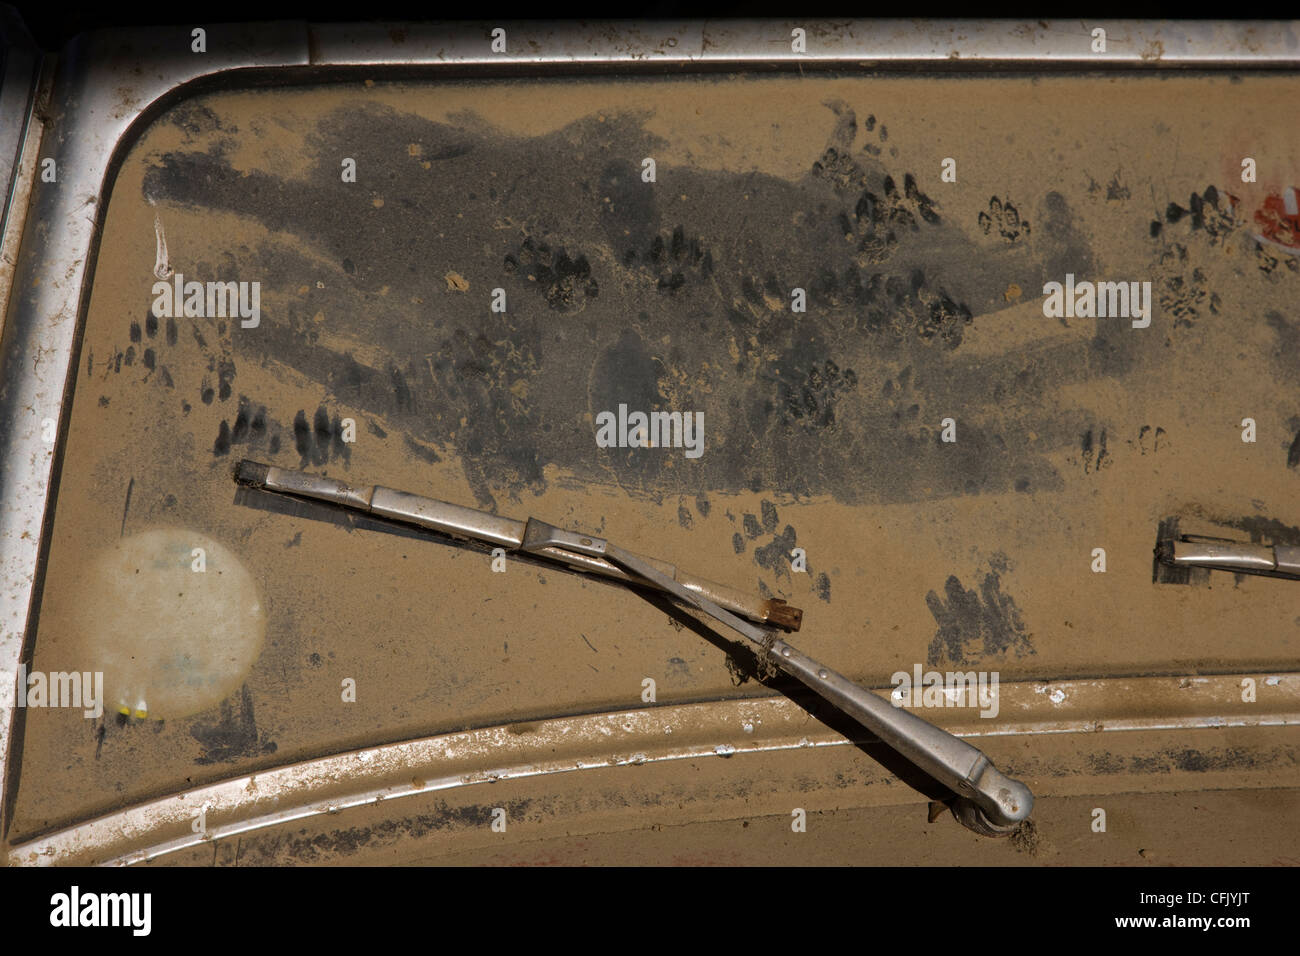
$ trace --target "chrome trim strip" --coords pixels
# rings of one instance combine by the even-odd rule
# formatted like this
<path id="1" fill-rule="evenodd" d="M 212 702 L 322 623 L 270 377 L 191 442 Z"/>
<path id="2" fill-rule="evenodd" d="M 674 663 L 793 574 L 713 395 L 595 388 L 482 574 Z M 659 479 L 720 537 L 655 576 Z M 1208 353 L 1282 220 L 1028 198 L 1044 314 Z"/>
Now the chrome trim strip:
<path id="1" fill-rule="evenodd" d="M 118 153 L 148 109 L 177 88 L 200 77 L 254 66 L 303 65 L 309 61 L 303 27 L 212 29 L 207 54 L 189 53 L 188 31 L 173 30 L 92 33 L 74 40 L 62 55 L 51 99 L 51 116 L 42 144 L 42 157 L 56 160 L 57 182 L 34 184 L 0 348 L 0 586 L 0 672 L 15 676 L 24 647 L 39 570 L 44 528 L 57 479 L 52 473 L 55 452 L 64 428 L 64 399 L 72 381 L 71 368 L 82 311 L 88 296 L 91 260 L 109 178 Z M 0 836 L 7 830 L 15 707 L 0 707 Z M 53 443 L 43 440 L 47 419 L 57 431 Z M 16 698 L 5 692 L 0 698 L 10 702 Z"/>
<path id="2" fill-rule="evenodd" d="M 30 36 L 12 8 L 0 6 L 0 116 L 6 121 L 0 124 L 0 233 L 4 232 L 24 142 L 27 137 L 38 87 L 41 56 Z"/>
<path id="3" fill-rule="evenodd" d="M 851 20 L 794 19 L 782 21 L 740 20 L 694 20 L 677 23 L 613 21 L 578 24 L 553 22 L 386 25 L 313 25 L 313 62 L 337 65 L 560 65 L 670 67 L 769 65 L 788 70 L 799 66 L 904 69 L 1080 69 L 1184 67 L 1217 68 L 1295 67 L 1300 64 L 1299 21 L 1149 21 Z M 507 53 L 492 53 L 489 44 L 492 29 L 506 29 Z M 1093 29 L 1106 30 L 1106 52 L 1092 53 Z M 792 30 L 804 29 L 807 53 L 793 52 Z"/>
<path id="4" fill-rule="evenodd" d="M 8 862 L 13 865 L 103 864 L 122 865 L 148 861 L 188 847 L 297 820 L 392 799 L 480 784 L 586 770 L 849 744 L 850 740 L 824 725 L 786 697 L 771 697 L 678 705 L 492 727 L 361 749 L 238 777 L 149 801 L 30 841 L 10 849 Z M 1300 673 L 1011 683 L 999 688 L 1000 715 L 984 720 L 971 708 L 939 710 L 943 725 L 960 737 L 1290 726 L 1300 725 Z M 1241 682 L 1248 677 L 1256 681 L 1257 701 L 1241 702 Z M 1057 783 L 1044 777 L 1033 784 L 1045 796 L 1057 792 Z M 1115 700 L 1136 702 L 1131 714 L 1113 717 Z M 910 790 L 896 788 L 895 803 L 910 799 Z M 204 822 L 202 833 L 194 825 L 201 810 Z"/>
<path id="5" fill-rule="evenodd" d="M 279 23 L 207 26 L 207 53 L 191 53 L 189 27 L 91 32 L 72 41 L 61 54 L 41 154 L 56 159 L 59 181 L 34 186 L 0 351 L 0 672 L 17 673 L 39 581 L 44 529 L 57 482 L 53 461 L 64 429 L 64 406 L 105 195 L 114 164 L 162 101 L 193 81 L 260 67 L 462 67 L 475 74 L 533 72 L 542 67 L 640 72 L 772 67 L 778 69 L 833 68 L 953 70 L 957 71 L 1205 68 L 1222 69 L 1296 69 L 1300 64 L 1299 21 L 1218 22 L 1188 21 L 824 21 L 788 21 L 739 21 L 433 24 L 404 26 Z M 0 707 L 0 835 L 7 831 L 14 734 L 14 709 Z M 498 26 L 506 31 L 507 52 L 492 53 L 489 33 Z M 1092 53 L 1091 33 L 1098 25 L 1107 31 L 1107 52 Z M 790 44 L 792 29 L 806 30 L 807 53 L 795 53 Z M 42 440 L 47 419 L 54 429 L 54 442 Z"/>
<path id="6" fill-rule="evenodd" d="M 22 121 L 13 125 L 22 131 L 16 143 L 17 151 L 7 173 L 0 168 L 0 188 L 6 188 L 3 214 L 0 218 L 0 338 L 4 333 L 5 317 L 16 272 L 18 256 L 26 223 L 30 197 L 38 174 L 38 156 L 46 125 L 35 110 L 38 98 L 48 92 L 51 78 L 47 70 L 42 67 L 26 104 L 15 104 L 0 92 L 0 116 L 6 115 L 6 110 L 13 106 L 22 112 Z M 0 166 L 6 161 L 6 157 L 0 157 Z"/>

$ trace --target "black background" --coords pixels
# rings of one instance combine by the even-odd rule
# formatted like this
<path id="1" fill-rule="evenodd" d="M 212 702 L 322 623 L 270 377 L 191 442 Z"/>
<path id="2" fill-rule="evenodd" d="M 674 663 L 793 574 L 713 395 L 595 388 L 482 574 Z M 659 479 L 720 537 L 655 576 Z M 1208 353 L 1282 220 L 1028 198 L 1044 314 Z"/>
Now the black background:
<path id="1" fill-rule="evenodd" d="M 82 31 L 110 26 L 193 25 L 289 19 L 315 22 L 493 20 L 768 18 L 779 19 L 872 18 L 903 19 L 944 17 L 1084 20 L 1189 18 L 1290 19 L 1296 15 L 1294 6 L 1271 0 L 1255 4 L 1211 8 L 1197 3 L 1156 3 L 1149 0 L 1048 3 L 1008 2 L 979 5 L 958 4 L 955 0 L 915 0 L 903 5 L 825 0 L 775 0 L 671 2 L 660 0 L 576 0 L 561 4 L 504 0 L 498 3 L 396 2 L 392 0 L 367 0 L 363 3 L 292 0 L 213 0 L 134 2 L 62 2 L 51 0 L 11 0 L 40 46 L 53 51 Z"/>
<path id="2" fill-rule="evenodd" d="M 262 951 L 275 942 L 290 942 L 298 952 L 339 952 L 354 939 L 375 950 L 400 940 L 420 951 L 581 949 L 696 952 L 715 940 L 735 948 L 789 944 L 812 954 L 847 944 L 856 952 L 957 952 L 991 946 L 1030 953 L 1063 938 L 1077 945 L 1104 938 L 1177 951 L 1193 940 L 1220 953 L 1261 945 L 1260 933 L 1291 933 L 1296 871 L 1195 868 L 1052 869 L 1048 868 L 749 871 L 567 870 L 542 874 L 532 870 L 344 869 L 0 869 L 6 937 L 28 947 L 60 939 L 65 945 L 110 944 L 111 951 L 210 939 L 219 946 Z M 84 893 L 151 892 L 151 936 L 136 939 L 128 928 L 51 928 L 51 896 L 75 885 Z M 1250 928 L 1116 928 L 1116 916 L 1249 916 Z M 1188 892 L 1251 892 L 1240 907 L 1138 904 L 1139 894 Z"/>

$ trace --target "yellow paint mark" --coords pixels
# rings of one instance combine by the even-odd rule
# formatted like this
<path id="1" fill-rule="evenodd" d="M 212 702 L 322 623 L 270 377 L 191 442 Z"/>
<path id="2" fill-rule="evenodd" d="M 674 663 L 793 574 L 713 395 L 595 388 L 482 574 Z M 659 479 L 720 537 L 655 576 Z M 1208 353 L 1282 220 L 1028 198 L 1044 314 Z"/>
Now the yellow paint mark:
<path id="1" fill-rule="evenodd" d="M 384 199 L 376 197 L 372 202 L 373 208 L 382 208 L 384 205 Z"/>
<path id="2" fill-rule="evenodd" d="M 416 143 L 408 144 L 407 150 L 410 157 L 418 157 L 422 155 L 423 151 L 422 146 Z"/>
<path id="3" fill-rule="evenodd" d="M 453 291 L 466 292 L 470 289 L 470 283 L 461 275 L 454 271 L 449 271 L 444 276 L 448 289 Z"/>
<path id="4" fill-rule="evenodd" d="M 1005 300 L 1009 302 L 1015 301 L 1022 297 L 1023 293 L 1022 289 L 1015 283 L 1010 283 L 1004 293 Z"/>

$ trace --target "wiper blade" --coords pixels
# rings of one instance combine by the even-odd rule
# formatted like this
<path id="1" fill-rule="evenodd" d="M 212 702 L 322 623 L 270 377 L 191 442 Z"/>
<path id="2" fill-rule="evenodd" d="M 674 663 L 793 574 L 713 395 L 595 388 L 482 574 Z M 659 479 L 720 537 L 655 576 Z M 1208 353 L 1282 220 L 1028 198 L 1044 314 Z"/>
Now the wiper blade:
<path id="1" fill-rule="evenodd" d="M 438 532 L 462 540 L 472 540 L 511 551 L 523 551 L 526 523 L 480 510 L 380 486 L 353 486 L 339 480 L 242 459 L 235 473 L 236 482 L 253 488 L 332 503 L 353 510 Z M 636 556 L 687 593 L 699 595 L 747 620 L 796 632 L 802 624 L 802 610 L 776 598 L 765 599 L 682 572 L 670 563 L 640 555 Z M 558 546 L 528 549 L 529 553 L 563 564 L 574 570 L 591 573 L 676 594 L 603 558 Z"/>

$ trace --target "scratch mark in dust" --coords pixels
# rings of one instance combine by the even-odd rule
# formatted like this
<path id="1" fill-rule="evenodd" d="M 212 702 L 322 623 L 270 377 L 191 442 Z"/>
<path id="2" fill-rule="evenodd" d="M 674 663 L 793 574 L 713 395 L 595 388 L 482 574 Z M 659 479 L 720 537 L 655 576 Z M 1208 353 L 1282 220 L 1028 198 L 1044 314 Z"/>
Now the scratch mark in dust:
<path id="1" fill-rule="evenodd" d="M 120 537 L 124 537 L 126 524 L 134 483 L 133 475 L 129 482 L 125 498 L 124 508 L 120 533 Z"/>

